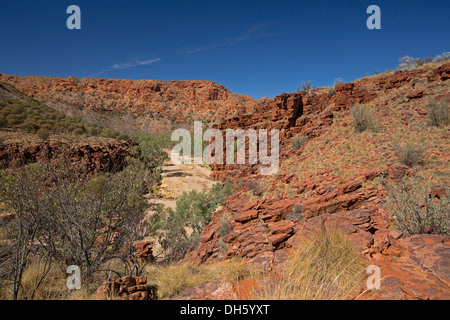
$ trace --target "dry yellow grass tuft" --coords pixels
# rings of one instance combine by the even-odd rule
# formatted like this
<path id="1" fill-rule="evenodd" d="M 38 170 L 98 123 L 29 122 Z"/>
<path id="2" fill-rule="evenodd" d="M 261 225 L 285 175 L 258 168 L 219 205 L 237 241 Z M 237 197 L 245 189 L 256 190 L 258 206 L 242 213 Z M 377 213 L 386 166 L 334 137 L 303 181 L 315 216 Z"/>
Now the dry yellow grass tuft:
<path id="1" fill-rule="evenodd" d="M 81 290 L 69 290 L 66 283 L 68 275 L 56 266 L 55 265 L 51 266 L 46 277 L 41 280 L 42 274 L 46 272 L 44 263 L 32 260 L 24 271 L 22 278 L 22 285 L 18 297 L 19 300 L 96 300 L 97 296 L 94 288 L 88 288 L 88 286 L 83 285 Z M 12 285 L 0 286 L 0 299 L 10 300 L 13 296 Z"/>
<path id="2" fill-rule="evenodd" d="M 347 298 L 362 284 L 364 268 L 361 258 L 348 241 L 347 238 L 336 231 L 328 231 L 322 230 L 303 243 L 301 243 L 293 255 L 286 263 L 284 271 L 280 280 L 275 286 L 264 288 L 259 292 L 255 293 L 258 299 L 284 300 L 314 300 L 343 299 Z"/>
<path id="3" fill-rule="evenodd" d="M 223 282 L 236 282 L 245 278 L 251 278 L 259 276 L 262 271 L 255 269 L 250 269 L 244 260 L 229 260 L 207 265 L 193 265 L 186 263 L 182 263 L 175 265 L 148 265 L 143 272 L 147 276 L 149 285 L 154 285 L 157 289 L 157 294 L 159 299 L 170 297 L 197 286 L 207 281 L 219 279 Z"/>

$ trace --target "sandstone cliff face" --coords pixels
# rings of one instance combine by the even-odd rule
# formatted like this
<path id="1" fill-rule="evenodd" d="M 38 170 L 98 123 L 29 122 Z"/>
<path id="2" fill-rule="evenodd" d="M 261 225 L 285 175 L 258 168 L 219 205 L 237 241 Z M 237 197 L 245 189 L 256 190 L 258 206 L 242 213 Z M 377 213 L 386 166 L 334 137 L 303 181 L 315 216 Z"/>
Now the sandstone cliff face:
<path id="1" fill-rule="evenodd" d="M 88 173 L 105 172 L 110 172 L 122 169 L 125 163 L 125 157 L 133 155 L 133 148 L 136 144 L 131 141 L 127 141 L 92 145 L 88 144 L 71 144 L 60 141 L 45 141 L 34 143 L 26 146 L 16 143 L 0 144 L 0 169 L 10 168 L 14 166 L 38 162 L 49 162 L 58 157 L 64 156 L 68 158 L 73 165 L 81 166 L 86 169 Z"/>
<path id="2" fill-rule="evenodd" d="M 211 81 L 173 81 L 143 80 L 129 80 L 78 78 L 73 77 L 65 78 L 31 76 L 26 77 L 0 74 L 0 82 L 11 84 L 24 93 L 66 114 L 82 116 L 88 122 L 98 122 L 105 126 L 118 130 L 152 132 L 165 131 L 171 129 L 173 124 L 177 125 L 190 123 L 195 119 L 202 119 L 206 121 L 220 120 L 233 114 L 240 114 L 248 112 L 255 106 L 255 100 L 250 97 L 233 93 L 223 86 Z"/>

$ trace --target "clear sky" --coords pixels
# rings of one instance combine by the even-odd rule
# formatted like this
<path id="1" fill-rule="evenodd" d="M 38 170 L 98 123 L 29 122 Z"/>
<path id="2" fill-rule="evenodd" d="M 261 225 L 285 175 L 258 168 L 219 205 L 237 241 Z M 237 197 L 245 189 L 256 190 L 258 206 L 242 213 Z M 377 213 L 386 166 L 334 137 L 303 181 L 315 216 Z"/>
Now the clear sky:
<path id="1" fill-rule="evenodd" d="M 0 73 L 22 75 L 67 76 L 132 79 L 187 80 L 211 80 L 224 85 L 232 91 L 257 98 L 295 91 L 307 80 L 317 87 L 332 85 L 336 77 L 351 81 L 377 70 L 396 69 L 399 58 L 407 55 L 423 58 L 450 51 L 450 0 L 444 0 L 369 0 L 292 1 L 239 0 L 167 0 L 163 1 L 61 0 L 0 0 Z M 73 4 L 81 8 L 81 30 L 70 30 L 66 27 L 67 7 Z M 373 4 L 381 8 L 381 30 L 370 30 L 366 27 L 367 7 Z"/>

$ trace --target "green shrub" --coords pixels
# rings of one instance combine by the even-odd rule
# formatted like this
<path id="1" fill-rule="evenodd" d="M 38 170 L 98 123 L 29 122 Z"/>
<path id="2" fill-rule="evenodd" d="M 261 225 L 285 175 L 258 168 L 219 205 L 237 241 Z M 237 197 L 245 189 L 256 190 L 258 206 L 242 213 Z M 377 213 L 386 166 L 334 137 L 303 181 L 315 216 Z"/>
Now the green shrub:
<path id="1" fill-rule="evenodd" d="M 8 123 L 5 117 L 5 116 L 0 114 L 0 127 L 6 127 Z"/>
<path id="2" fill-rule="evenodd" d="M 344 82 L 343 78 L 336 78 L 333 85 L 334 87 L 338 85 L 339 84 L 345 83 Z"/>
<path id="3" fill-rule="evenodd" d="M 96 136 L 100 134 L 100 129 L 98 127 L 94 126 L 88 126 L 86 129 L 87 133 L 92 136 Z"/>
<path id="4" fill-rule="evenodd" d="M 114 133 L 113 130 L 112 130 L 108 128 L 104 128 L 101 132 L 101 135 L 105 137 L 112 138 L 114 137 Z"/>
<path id="5" fill-rule="evenodd" d="M 415 59 L 409 56 L 406 56 L 399 59 L 400 65 L 399 63 L 398 69 L 404 71 L 410 71 L 417 67 L 417 63 L 416 63 Z"/>
<path id="6" fill-rule="evenodd" d="M 78 135 L 83 135 L 85 132 L 83 129 L 78 127 L 78 129 L 77 127 L 74 131 L 73 129 L 73 134 Z"/>
<path id="7" fill-rule="evenodd" d="M 386 184 L 385 186 L 388 192 L 387 205 L 390 214 L 394 219 L 398 228 L 403 232 L 405 236 L 416 234 L 435 234 L 448 235 L 450 224 L 450 213 L 449 208 L 450 190 L 446 185 L 445 189 L 447 195 L 439 200 L 430 195 L 425 185 L 421 184 L 414 184 L 408 185 L 401 180 L 398 184 Z"/>
<path id="8" fill-rule="evenodd" d="M 362 104 L 356 104 L 352 106 L 351 111 L 352 118 L 353 122 L 353 125 L 356 131 L 361 132 L 368 130 L 374 130 L 375 126 L 374 118 L 372 109 L 366 105 Z"/>
<path id="9" fill-rule="evenodd" d="M 11 114 L 21 114 L 25 112 L 25 108 L 19 104 L 14 104 L 12 105 L 11 106 Z"/>
<path id="10" fill-rule="evenodd" d="M 305 82 L 303 82 L 302 85 L 302 90 L 307 92 L 312 89 L 311 82 L 309 81 Z"/>
<path id="11" fill-rule="evenodd" d="M 146 165 L 152 168 L 160 167 L 163 163 L 169 159 L 168 153 L 163 150 L 163 144 L 156 139 L 155 140 L 153 135 L 140 135 L 137 140 L 138 145 L 135 149 L 135 153 L 146 163 Z"/>
<path id="12" fill-rule="evenodd" d="M 28 119 L 21 124 L 19 126 L 21 129 L 29 133 L 36 132 L 40 128 L 39 124 L 36 123 L 32 120 L 28 120 Z"/>
<path id="13" fill-rule="evenodd" d="M 13 126 L 18 125 L 23 122 L 24 118 L 25 119 L 24 115 L 18 114 L 8 114 L 6 118 L 8 125 L 9 126 Z"/>
<path id="14" fill-rule="evenodd" d="M 44 128 L 39 129 L 36 133 L 36 134 L 39 138 L 43 140 L 47 140 L 50 136 L 50 131 Z"/>
<path id="15" fill-rule="evenodd" d="M 232 182 L 229 178 L 225 183 L 217 183 L 207 192 L 199 192 L 194 190 L 188 193 L 184 192 L 177 200 L 175 210 L 169 210 L 166 222 L 162 224 L 160 236 L 161 244 L 170 260 L 178 260 L 183 258 L 186 253 L 197 246 L 200 241 L 200 236 L 204 228 L 210 221 L 211 215 L 216 209 L 219 204 L 223 203 L 234 190 Z"/>
<path id="16" fill-rule="evenodd" d="M 411 168 L 420 163 L 423 162 L 424 157 L 425 153 L 425 149 L 417 144 L 410 143 L 406 143 L 405 145 L 399 146 L 396 147 L 396 153 L 398 157 L 400 163 L 407 166 Z"/>
<path id="17" fill-rule="evenodd" d="M 430 119 L 432 125 L 438 127 L 443 126 L 447 126 L 450 122 L 450 115 L 449 104 L 450 102 L 448 98 L 444 98 L 440 100 L 433 100 L 429 101 L 428 106 L 428 115 Z"/>
<path id="18" fill-rule="evenodd" d="M 308 137 L 306 136 L 299 136 L 292 138 L 290 145 L 292 149 L 297 150 L 301 147 L 307 143 L 308 139 Z"/>
<path id="19" fill-rule="evenodd" d="M 135 240 L 142 239 L 143 235 L 141 228 L 147 207 L 147 201 L 144 195 L 145 186 L 151 174 L 141 163 L 131 162 L 123 171 L 112 174 L 100 173 L 92 177 L 84 170 L 61 159 L 61 163 L 31 164 L 9 174 L 0 170 L 0 201 L 16 214 L 18 218 L 11 222 L 11 236 L 16 249 L 2 257 L 2 281 L 6 276 L 14 287 L 14 300 L 19 296 L 23 283 L 23 273 L 32 258 L 49 266 L 55 264 L 65 269 L 69 265 L 78 265 L 82 270 L 83 283 L 88 283 L 94 279 L 94 274 L 103 270 L 107 263 L 116 258 L 120 252 L 127 250 Z M 37 246 L 30 246 L 30 243 L 45 243 L 45 250 L 35 250 Z M 40 271 L 45 278 L 45 268 Z M 39 286 L 39 276 L 36 280 Z M 9 259 L 10 263 L 3 263 Z"/>
<path id="20" fill-rule="evenodd" d="M 336 92 L 335 87 L 330 87 L 328 90 L 328 96 L 330 97 L 334 96 Z"/>
<path id="21" fill-rule="evenodd" d="M 450 52 L 445 52 L 443 53 L 438 55 L 431 61 L 434 62 L 438 62 L 443 61 L 449 59 L 450 59 Z"/>
<path id="22" fill-rule="evenodd" d="M 40 125 L 40 127 L 46 129 L 51 132 L 52 130 L 53 132 L 54 124 L 48 123 L 44 123 Z"/>
<path id="23" fill-rule="evenodd" d="M 122 133 L 121 132 L 117 138 L 119 140 L 129 140 L 130 138 L 131 137 L 127 134 L 129 133 L 123 132 Z"/>

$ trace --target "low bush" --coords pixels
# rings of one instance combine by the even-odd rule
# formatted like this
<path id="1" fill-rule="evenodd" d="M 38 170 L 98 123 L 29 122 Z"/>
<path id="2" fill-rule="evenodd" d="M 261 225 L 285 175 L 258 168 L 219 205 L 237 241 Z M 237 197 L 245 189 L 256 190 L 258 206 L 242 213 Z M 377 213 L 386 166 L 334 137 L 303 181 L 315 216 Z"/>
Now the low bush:
<path id="1" fill-rule="evenodd" d="M 344 82 L 343 78 L 336 78 L 333 85 L 334 87 L 338 85 L 339 84 L 345 83 Z"/>
<path id="2" fill-rule="evenodd" d="M 39 129 L 36 133 L 36 135 L 42 140 L 48 140 L 50 136 L 50 134 L 51 134 L 49 130 L 44 128 Z"/>
<path id="3" fill-rule="evenodd" d="M 290 145 L 292 149 L 297 150 L 299 149 L 307 143 L 308 139 L 308 137 L 306 136 L 299 136 L 292 138 Z"/>
<path id="4" fill-rule="evenodd" d="M 448 235 L 450 226 L 450 212 L 449 208 L 450 190 L 446 185 L 444 188 L 447 195 L 440 199 L 435 198 L 429 194 L 428 190 L 425 185 L 416 183 L 411 184 L 407 184 L 403 181 L 399 181 L 398 183 L 384 184 L 388 192 L 386 205 L 398 228 L 407 236 L 415 234 L 433 234 Z"/>
<path id="5" fill-rule="evenodd" d="M 73 130 L 73 134 L 77 135 L 81 135 L 85 134 L 85 131 L 81 128 L 77 128 Z"/>
<path id="6" fill-rule="evenodd" d="M 45 264 L 46 268 L 41 268 L 35 278 L 34 286 L 39 287 L 49 275 L 50 266 L 55 264 L 64 270 L 69 265 L 78 265 L 82 270 L 83 282 L 90 283 L 96 274 L 123 249 L 131 246 L 134 241 L 144 237 L 143 220 L 147 207 L 147 201 L 144 195 L 145 188 L 153 175 L 138 161 L 131 162 L 123 171 L 112 174 L 100 173 L 92 177 L 82 169 L 70 165 L 61 158 L 59 162 L 44 164 L 34 163 L 10 174 L 4 171 L 0 171 L 0 201 L 4 204 L 19 217 L 8 224 L 8 234 L 11 238 L 12 247 L 7 257 L 8 262 L 2 265 L 2 278 L 11 289 L 11 299 L 18 299 L 29 294 L 24 291 L 26 271 L 31 261 L 38 261 Z"/>
<path id="7" fill-rule="evenodd" d="M 335 87 L 330 87 L 328 90 L 328 96 L 331 97 L 335 95 L 336 91 Z"/>
<path id="8" fill-rule="evenodd" d="M 400 163 L 407 166 L 411 168 L 423 162 L 425 154 L 425 148 L 417 144 L 410 143 L 406 143 L 403 145 L 396 147 L 396 153 Z"/>
<path id="9" fill-rule="evenodd" d="M 404 71 L 410 71 L 414 69 L 418 66 L 415 59 L 409 56 L 406 56 L 399 59 L 399 64 L 398 69 Z"/>
<path id="10" fill-rule="evenodd" d="M 433 126 L 440 127 L 446 126 L 450 124 L 450 110 L 449 106 L 450 102 L 448 98 L 443 98 L 439 100 L 430 100 L 428 104 L 428 114 L 430 121 Z"/>
<path id="11" fill-rule="evenodd" d="M 356 104 L 352 106 L 351 111 L 352 119 L 353 121 L 353 125 L 356 131 L 361 132 L 368 130 L 374 130 L 375 128 L 375 123 L 372 109 L 366 105 L 362 104 Z"/>
<path id="12" fill-rule="evenodd" d="M 443 53 L 438 55 L 434 58 L 432 62 L 437 62 L 444 61 L 450 59 L 450 52 L 445 52 Z"/>
<path id="13" fill-rule="evenodd" d="M 301 86 L 302 86 L 302 90 L 307 92 L 311 90 L 312 89 L 311 82 L 309 81 L 305 82 L 303 82 Z"/>
<path id="14" fill-rule="evenodd" d="M 165 252 L 166 260 L 181 260 L 187 252 L 195 248 L 199 243 L 203 227 L 207 225 L 210 221 L 211 214 L 216 210 L 217 206 L 224 202 L 234 190 L 233 182 L 229 179 L 224 183 L 217 183 L 207 192 L 192 191 L 188 193 L 184 192 L 177 200 L 175 210 L 170 210 L 166 213 L 160 211 L 160 215 L 167 215 L 167 217 L 153 218 L 156 223 L 161 225 L 154 227 L 154 234 L 158 236 L 160 242 Z"/>
<path id="15" fill-rule="evenodd" d="M 134 150 L 136 155 L 142 159 L 146 164 L 148 166 L 152 168 L 160 167 L 163 163 L 169 159 L 169 154 L 163 149 L 166 145 L 164 141 L 158 140 L 158 136 L 149 134 L 147 135 L 141 135 L 135 140 L 138 144 Z"/>
<path id="16" fill-rule="evenodd" d="M 120 135 L 120 133 L 109 129 L 103 129 L 100 125 L 84 123 L 80 117 L 70 117 L 60 113 L 56 110 L 36 103 L 31 103 L 10 99 L 0 99 L 0 127 L 11 128 L 15 130 L 20 130 L 29 133 L 33 133 L 39 130 L 39 128 L 44 128 L 50 132 L 59 133 L 72 133 L 78 135 L 82 135 L 87 134 L 96 136 L 101 134 L 102 136 L 112 138 L 125 138 L 124 134 Z"/>

